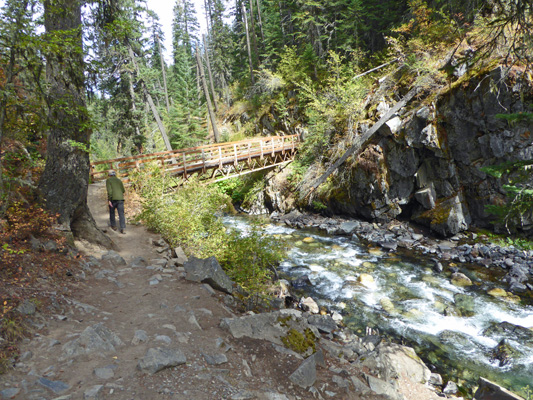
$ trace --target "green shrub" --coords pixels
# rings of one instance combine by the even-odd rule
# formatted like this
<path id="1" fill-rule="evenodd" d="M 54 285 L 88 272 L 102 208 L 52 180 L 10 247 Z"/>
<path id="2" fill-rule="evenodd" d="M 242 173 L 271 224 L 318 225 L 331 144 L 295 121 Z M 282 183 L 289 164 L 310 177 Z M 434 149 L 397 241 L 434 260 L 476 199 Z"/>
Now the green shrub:
<path id="1" fill-rule="evenodd" d="M 142 210 L 139 217 L 149 228 L 161 234 L 164 239 L 173 246 L 182 245 L 187 253 L 203 259 L 214 255 L 231 278 L 240 285 L 251 295 L 261 293 L 274 272 L 274 268 L 284 257 L 283 243 L 261 234 L 259 227 L 253 226 L 249 235 L 242 237 L 236 232 L 227 233 L 220 216 L 230 205 L 228 196 L 215 185 L 202 185 L 197 182 L 192 182 L 175 190 L 168 189 L 176 185 L 175 178 L 165 175 L 156 165 L 152 165 L 132 175 L 132 184 L 142 199 Z"/>
<path id="2" fill-rule="evenodd" d="M 284 242 L 269 236 L 263 235 L 260 229 L 257 225 L 253 225 L 248 235 L 243 237 L 237 232 L 232 232 L 228 234 L 225 245 L 225 249 L 219 260 L 219 261 L 230 277 L 241 285 L 245 290 L 251 294 L 263 293 L 266 285 L 272 278 L 276 267 L 285 256 Z"/>

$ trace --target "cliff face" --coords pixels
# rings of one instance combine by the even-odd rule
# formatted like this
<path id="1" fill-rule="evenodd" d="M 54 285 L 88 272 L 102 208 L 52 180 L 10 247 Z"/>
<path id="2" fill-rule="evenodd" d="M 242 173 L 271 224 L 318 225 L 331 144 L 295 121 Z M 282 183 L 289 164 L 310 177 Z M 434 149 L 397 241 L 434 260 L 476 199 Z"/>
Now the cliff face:
<path id="1" fill-rule="evenodd" d="M 443 235 L 452 235 L 467 228 L 472 224 L 481 227 L 489 226 L 492 217 L 486 213 L 485 206 L 491 204 L 502 204 L 505 200 L 505 193 L 502 189 L 502 183 L 481 171 L 480 167 L 533 158 L 533 124 L 525 122 L 510 124 L 505 120 L 496 118 L 496 114 L 507 114 L 528 111 L 533 99 L 533 87 L 520 70 L 514 69 L 509 72 L 498 68 L 487 73 L 455 85 L 430 104 L 406 112 L 391 119 L 381 131 L 379 137 L 350 165 L 344 167 L 343 175 L 351 177 L 347 186 L 324 199 L 334 212 L 374 219 L 388 219 L 401 215 L 428 226 L 434 231 Z M 377 108 L 378 112 L 388 107 L 383 101 Z"/>
<path id="2" fill-rule="evenodd" d="M 504 204 L 506 197 L 500 181 L 485 174 L 479 168 L 513 161 L 533 159 L 533 122 L 509 123 L 495 115 L 532 111 L 530 107 L 533 102 L 533 82 L 518 68 L 507 71 L 499 67 L 488 72 L 455 84 L 429 102 L 423 100 L 419 108 L 404 110 L 385 125 L 372 143 L 354 160 L 348 161 L 339 172 L 341 186 L 324 192 L 318 197 L 333 213 L 375 219 L 387 219 L 402 216 L 428 226 L 435 232 L 445 236 L 452 235 L 471 226 L 486 227 L 490 225 L 493 217 L 485 212 L 485 206 L 491 204 Z M 374 102 L 378 102 L 375 119 L 386 112 L 389 106 L 385 101 L 375 97 Z"/>

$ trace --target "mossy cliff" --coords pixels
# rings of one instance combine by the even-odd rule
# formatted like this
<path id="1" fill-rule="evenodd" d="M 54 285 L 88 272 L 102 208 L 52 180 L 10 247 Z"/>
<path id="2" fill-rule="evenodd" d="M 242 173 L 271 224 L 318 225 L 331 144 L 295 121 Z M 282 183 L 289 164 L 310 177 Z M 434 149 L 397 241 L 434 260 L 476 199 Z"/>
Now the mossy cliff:
<path id="1" fill-rule="evenodd" d="M 437 93 L 426 90 L 384 125 L 368 146 L 355 158 L 349 158 L 330 179 L 315 192 L 312 200 L 327 205 L 326 213 L 347 215 L 375 220 L 385 220 L 401 216 L 429 226 L 433 231 L 444 236 L 452 235 L 471 226 L 488 227 L 493 224 L 493 217 L 487 213 L 485 207 L 492 204 L 502 204 L 505 200 L 505 194 L 500 181 L 482 172 L 481 167 L 533 158 L 533 123 L 525 121 L 510 124 L 496 115 L 528 111 L 533 101 L 533 81 L 517 67 L 509 69 L 500 66 L 471 73 L 460 78 L 460 83 L 443 87 Z M 368 101 L 367 112 L 368 119 L 375 121 L 393 104 L 392 98 L 401 98 L 378 88 Z M 321 175 L 324 168 L 314 167 L 303 177 L 308 182 Z M 397 77 L 393 75 L 379 85 L 389 90 Z M 345 143 L 347 149 L 351 143 Z"/>

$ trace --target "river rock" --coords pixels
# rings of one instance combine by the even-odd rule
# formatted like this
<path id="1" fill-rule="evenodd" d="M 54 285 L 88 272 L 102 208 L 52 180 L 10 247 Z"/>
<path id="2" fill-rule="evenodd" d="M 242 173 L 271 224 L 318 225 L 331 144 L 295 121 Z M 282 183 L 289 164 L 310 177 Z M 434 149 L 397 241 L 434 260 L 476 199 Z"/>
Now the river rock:
<path id="1" fill-rule="evenodd" d="M 458 392 L 458 388 L 456 383 L 452 381 L 448 381 L 444 389 L 443 388 L 443 393 L 447 395 L 453 395 L 457 393 Z"/>
<path id="2" fill-rule="evenodd" d="M 305 297 L 307 298 L 302 298 L 299 304 L 302 309 L 302 310 L 310 312 L 312 314 L 318 314 L 320 311 L 318 304 L 310 297 Z"/>
<path id="3" fill-rule="evenodd" d="M 503 336 L 507 338 L 512 339 L 523 341 L 528 343 L 533 344 L 533 330 L 517 325 L 512 324 L 505 321 L 500 323 L 494 323 L 489 327 L 483 331 L 483 335 L 489 337 L 496 337 L 500 338 Z"/>
<path id="4" fill-rule="evenodd" d="M 315 239 L 312 237 L 307 237 L 302 240 L 305 243 L 309 244 L 315 242 Z"/>
<path id="5" fill-rule="evenodd" d="M 396 310 L 394 305 L 391 300 L 385 297 L 385 298 L 380 299 L 380 303 L 384 311 L 391 315 L 397 315 L 398 313 L 398 311 Z"/>
<path id="6" fill-rule="evenodd" d="M 503 367 L 511 363 L 513 358 L 517 355 L 517 351 L 503 338 L 493 350 L 491 356 L 491 361 L 499 361 L 499 367 Z"/>
<path id="7" fill-rule="evenodd" d="M 490 290 L 486 293 L 493 297 L 507 297 L 508 295 L 508 294 L 504 289 L 500 288 L 494 288 Z"/>
<path id="8" fill-rule="evenodd" d="M 478 388 L 474 395 L 474 400 L 525 400 L 502 387 L 484 378 L 480 378 L 478 382 Z"/>
<path id="9" fill-rule="evenodd" d="M 467 294 L 462 294 L 458 293 L 454 295 L 454 300 L 456 309 L 460 311 L 461 316 L 466 317 L 470 317 L 474 315 L 475 306 L 473 297 Z"/>
<path id="10" fill-rule="evenodd" d="M 137 368 L 142 371 L 147 372 L 150 374 L 154 374 L 166 368 L 172 367 L 184 364 L 186 363 L 186 359 L 183 353 L 178 349 L 156 348 L 150 348 L 142 359 L 139 360 Z"/>
<path id="11" fill-rule="evenodd" d="M 459 272 L 455 272 L 454 274 L 453 272 L 451 279 L 451 283 L 456 286 L 463 287 L 470 286 L 472 285 L 472 281 L 465 275 Z"/>
<path id="12" fill-rule="evenodd" d="M 373 286 L 375 282 L 373 277 L 370 275 L 365 273 L 361 273 L 358 278 L 358 282 L 364 286 L 368 287 L 372 287 Z"/>
<path id="13" fill-rule="evenodd" d="M 210 285 L 215 289 L 230 294 L 232 294 L 234 290 L 234 284 L 222 269 L 215 257 L 210 257 L 206 259 L 200 259 L 192 256 L 184 265 L 186 273 L 186 279 L 192 281 L 206 283 Z"/>
<path id="14" fill-rule="evenodd" d="M 347 221 L 349 222 L 345 222 L 341 223 L 338 229 L 340 234 L 345 235 L 351 235 L 356 232 L 360 225 L 360 221 Z"/>

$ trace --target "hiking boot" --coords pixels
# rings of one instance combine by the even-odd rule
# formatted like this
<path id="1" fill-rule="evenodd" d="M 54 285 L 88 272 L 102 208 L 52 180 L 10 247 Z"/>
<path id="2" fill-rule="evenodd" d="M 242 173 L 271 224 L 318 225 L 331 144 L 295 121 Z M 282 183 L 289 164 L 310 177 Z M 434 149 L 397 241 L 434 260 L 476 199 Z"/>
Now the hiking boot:
<path id="1" fill-rule="evenodd" d="M 113 231 L 117 231 L 117 227 L 113 226 L 111 226 L 111 228 Z"/>
<path id="2" fill-rule="evenodd" d="M 126 233 L 124 229 L 120 229 L 120 233 L 123 234 L 125 234 Z"/>

